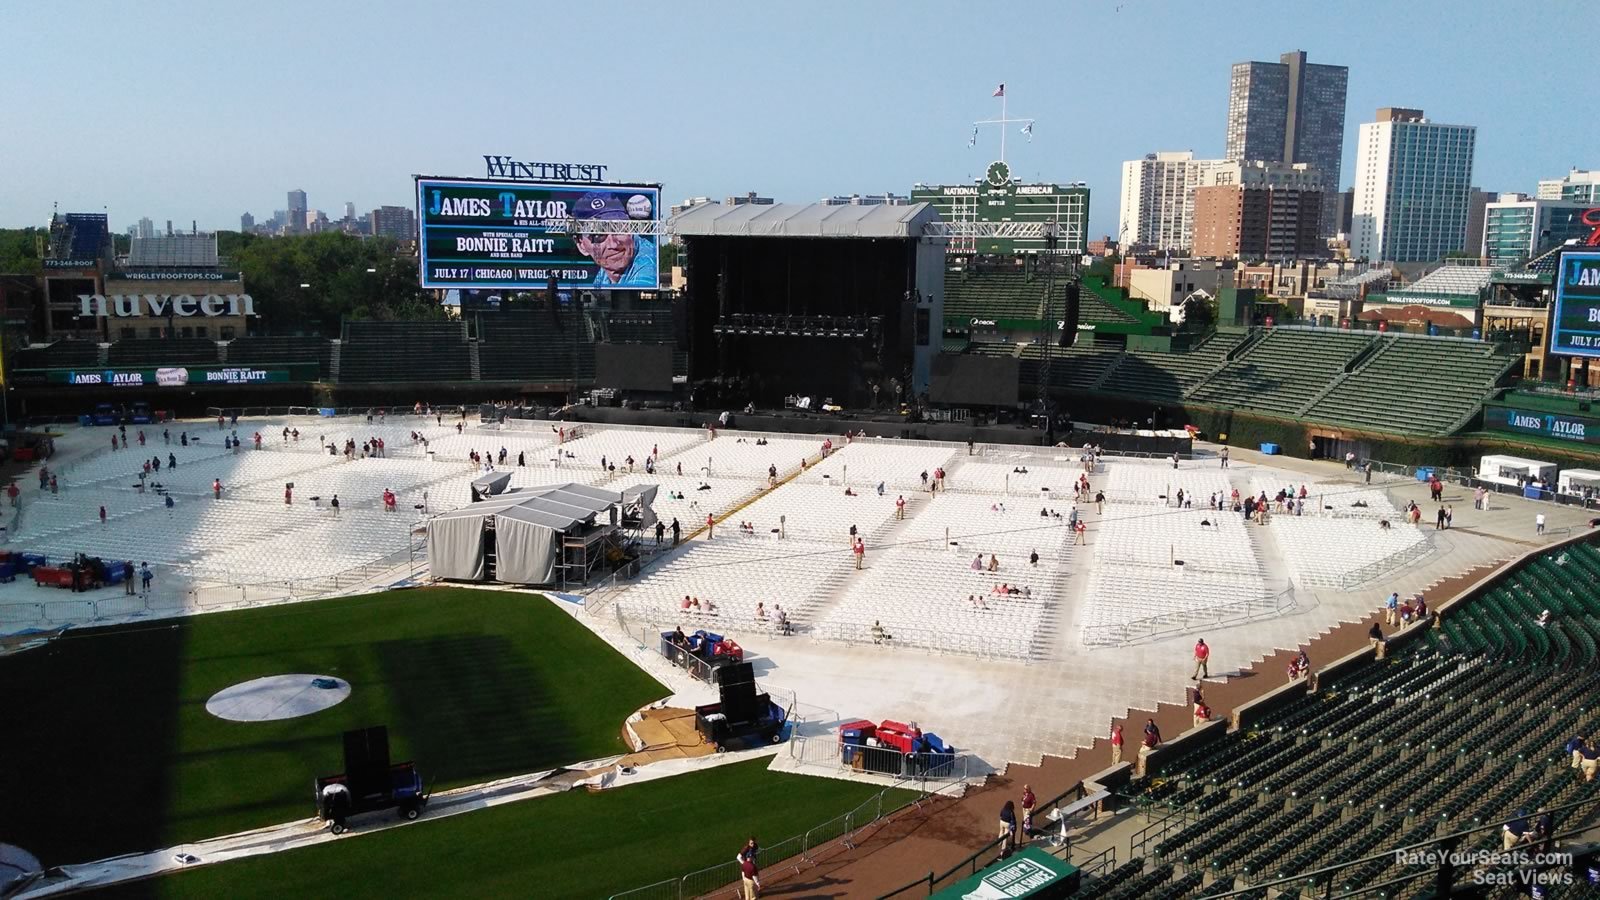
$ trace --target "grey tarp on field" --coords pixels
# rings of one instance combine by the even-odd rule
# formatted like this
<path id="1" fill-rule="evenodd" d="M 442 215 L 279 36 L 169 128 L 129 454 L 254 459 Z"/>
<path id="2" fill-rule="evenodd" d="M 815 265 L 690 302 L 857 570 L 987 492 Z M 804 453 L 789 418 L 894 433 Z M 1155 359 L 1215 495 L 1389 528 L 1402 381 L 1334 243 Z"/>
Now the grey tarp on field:
<path id="1" fill-rule="evenodd" d="M 428 521 L 428 554 L 430 569 L 434 577 L 463 580 L 481 580 L 485 573 L 483 547 L 484 543 L 482 518 L 473 516 L 444 516 Z"/>
<path id="2" fill-rule="evenodd" d="M 513 507 L 499 514 L 496 521 L 496 580 L 503 583 L 522 584 L 544 584 L 552 581 L 558 552 L 557 543 L 561 533 L 532 520 L 539 516 L 535 512 Z"/>
<path id="3" fill-rule="evenodd" d="M 519 584 L 550 583 L 560 553 L 560 534 L 581 532 L 598 518 L 605 524 L 618 524 L 620 506 L 639 503 L 642 515 L 655 522 L 650 507 L 656 487 L 635 486 L 622 493 L 572 483 L 533 487 L 499 494 L 428 519 L 429 558 L 433 577 L 462 580 L 483 580 L 485 576 L 483 532 L 488 518 L 494 518 L 496 537 L 496 582 Z"/>

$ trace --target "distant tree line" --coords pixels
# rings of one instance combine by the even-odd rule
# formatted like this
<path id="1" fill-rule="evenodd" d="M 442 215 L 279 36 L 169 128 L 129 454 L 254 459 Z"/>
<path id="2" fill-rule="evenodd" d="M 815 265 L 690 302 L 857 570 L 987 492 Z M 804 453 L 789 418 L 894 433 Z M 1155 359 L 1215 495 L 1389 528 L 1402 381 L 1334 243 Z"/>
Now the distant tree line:
<path id="1" fill-rule="evenodd" d="M 419 288 L 416 258 L 398 255 L 396 242 L 387 238 L 363 238 L 341 233 L 272 237 L 219 231 L 217 248 L 227 264 L 239 271 L 261 317 L 262 330 L 277 334 L 316 333 L 335 335 L 343 319 L 407 320 L 444 318 L 445 312 L 432 293 Z"/>

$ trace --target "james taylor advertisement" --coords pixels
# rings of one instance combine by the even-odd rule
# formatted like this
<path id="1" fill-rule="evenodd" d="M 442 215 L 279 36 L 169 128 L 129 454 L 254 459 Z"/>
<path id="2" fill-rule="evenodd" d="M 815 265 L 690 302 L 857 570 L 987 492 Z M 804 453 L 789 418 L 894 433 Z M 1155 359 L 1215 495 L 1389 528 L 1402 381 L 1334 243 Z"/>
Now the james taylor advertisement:
<path id="1" fill-rule="evenodd" d="M 656 234 L 583 234 L 581 226 L 584 221 L 653 222 L 660 218 L 659 187 L 645 186 L 507 182 L 417 178 L 418 220 L 420 224 L 422 287 L 432 289 L 502 287 L 543 290 L 553 274 L 562 289 L 658 289 L 659 283 Z M 581 227 L 576 233 L 569 233 L 569 222 Z"/>
<path id="2" fill-rule="evenodd" d="M 1566 251 L 1560 256 L 1560 268 L 1554 280 L 1555 298 L 1552 327 L 1550 331 L 1550 349 L 1552 353 L 1579 356 L 1600 357 L 1600 252 Z"/>

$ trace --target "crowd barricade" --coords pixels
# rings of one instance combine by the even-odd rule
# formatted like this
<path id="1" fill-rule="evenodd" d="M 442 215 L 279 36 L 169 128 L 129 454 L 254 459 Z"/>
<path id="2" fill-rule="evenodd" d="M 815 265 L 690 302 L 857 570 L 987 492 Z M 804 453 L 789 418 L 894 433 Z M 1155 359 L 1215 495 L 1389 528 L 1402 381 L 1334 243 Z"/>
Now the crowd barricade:
<path id="1" fill-rule="evenodd" d="M 1209 628 L 1283 616 L 1293 613 L 1298 607 L 1296 593 L 1293 586 L 1272 595 L 1206 606 L 1120 623 L 1085 626 L 1082 633 L 1083 643 L 1089 646 L 1120 646 Z"/>
<path id="2" fill-rule="evenodd" d="M 796 870 L 813 860 L 820 849 L 841 841 L 848 847 L 854 847 L 854 840 L 864 830 L 891 816 L 911 808 L 919 808 L 930 796 L 926 782 L 914 779 L 902 779 L 884 788 L 853 809 L 797 835 L 760 849 L 760 868 L 769 876 L 785 870 Z M 731 858 L 725 862 L 695 870 L 677 878 L 667 879 L 635 889 L 611 895 L 609 900 L 684 900 L 695 897 L 738 896 L 741 866 Z M 906 803 L 891 807 L 884 801 L 889 792 L 914 791 L 915 796 Z"/>

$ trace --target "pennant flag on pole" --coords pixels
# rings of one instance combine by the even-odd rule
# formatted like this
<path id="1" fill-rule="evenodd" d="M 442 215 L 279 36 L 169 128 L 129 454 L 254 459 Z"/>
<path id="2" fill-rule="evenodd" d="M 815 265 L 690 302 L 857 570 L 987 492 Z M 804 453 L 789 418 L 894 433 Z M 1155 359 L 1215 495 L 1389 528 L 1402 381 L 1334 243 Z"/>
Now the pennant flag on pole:
<path id="1" fill-rule="evenodd" d="M 975 125 L 968 144 L 969 149 L 975 146 L 978 136 L 978 129 Z"/>
<path id="2" fill-rule="evenodd" d="M 1021 130 L 1022 134 L 1028 137 L 1029 142 L 1031 142 L 1031 138 L 1033 131 L 1033 123 L 1028 121 Z"/>
<path id="3" fill-rule="evenodd" d="M 1000 83 L 993 93 L 992 97 L 1003 97 L 1005 92 L 1005 87 L 1004 83 Z"/>

